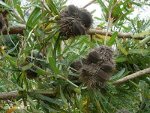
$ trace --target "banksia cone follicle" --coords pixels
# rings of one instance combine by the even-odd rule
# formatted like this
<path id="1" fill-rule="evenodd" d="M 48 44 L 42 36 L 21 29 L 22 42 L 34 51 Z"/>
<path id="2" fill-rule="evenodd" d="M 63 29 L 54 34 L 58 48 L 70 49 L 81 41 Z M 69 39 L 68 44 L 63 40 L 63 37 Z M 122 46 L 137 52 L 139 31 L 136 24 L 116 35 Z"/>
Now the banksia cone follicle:
<path id="1" fill-rule="evenodd" d="M 112 74 L 115 67 L 115 64 L 113 60 L 113 52 L 110 47 L 105 46 L 101 46 L 97 48 L 94 48 L 87 56 L 84 61 L 82 65 L 78 66 L 78 69 L 77 69 L 80 75 L 79 79 L 86 85 L 90 88 L 97 88 L 97 87 L 101 88 L 105 86 L 105 82 L 108 81 Z"/>
<path id="2" fill-rule="evenodd" d="M 92 18 L 91 14 L 86 10 L 81 8 L 77 8 L 77 7 L 73 5 L 69 5 L 67 8 L 60 13 L 60 19 L 58 20 L 58 24 L 60 28 L 60 35 L 66 37 L 62 39 L 68 39 L 68 38 L 77 36 L 81 35 L 85 35 L 87 31 L 91 26 L 93 21 Z"/>

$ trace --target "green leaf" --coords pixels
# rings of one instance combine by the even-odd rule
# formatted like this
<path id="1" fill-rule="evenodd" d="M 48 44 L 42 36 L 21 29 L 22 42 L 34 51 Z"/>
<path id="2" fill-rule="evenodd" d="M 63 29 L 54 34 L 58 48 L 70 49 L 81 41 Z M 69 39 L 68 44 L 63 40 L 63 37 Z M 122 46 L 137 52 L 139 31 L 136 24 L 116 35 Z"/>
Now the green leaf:
<path id="1" fill-rule="evenodd" d="M 23 72 L 24 71 L 31 68 L 33 65 L 34 64 L 30 63 L 22 67 Z"/>
<path id="2" fill-rule="evenodd" d="M 100 5 L 105 13 L 108 13 L 108 9 L 107 8 L 102 0 L 97 0 L 97 1 Z"/>
<path id="3" fill-rule="evenodd" d="M 1 1 L 0 0 L 0 4 L 5 7 L 9 9 L 11 9 L 11 7 L 5 3 Z"/>
<path id="4" fill-rule="evenodd" d="M 150 52 L 149 50 L 145 49 L 131 49 L 130 51 L 129 49 L 129 54 L 135 54 L 148 55 Z"/>
<path id="5" fill-rule="evenodd" d="M 42 13 L 40 8 L 39 7 L 35 7 L 35 8 L 32 12 L 28 19 L 27 23 L 27 27 L 32 28 L 34 28 L 40 20 L 41 16 Z"/>
<path id="6" fill-rule="evenodd" d="M 114 44 L 118 34 L 118 32 L 114 32 L 111 37 L 107 43 L 108 46 L 112 46 Z"/>
<path id="7" fill-rule="evenodd" d="M 24 20 L 24 16 L 21 8 L 20 5 L 16 4 L 15 9 L 16 7 L 17 11 L 22 19 Z"/>
<path id="8" fill-rule="evenodd" d="M 60 73 L 58 67 L 56 66 L 56 62 L 54 58 L 55 57 L 49 57 L 49 64 L 52 71 L 56 74 Z"/>
<path id="9" fill-rule="evenodd" d="M 48 6 L 52 13 L 53 11 L 54 15 L 58 15 L 59 14 L 57 8 L 54 3 L 53 0 L 46 0 Z"/>
<path id="10" fill-rule="evenodd" d="M 124 62 L 128 61 L 126 60 L 128 59 L 124 56 L 118 56 L 115 60 L 115 62 L 119 63 Z"/>
<path id="11" fill-rule="evenodd" d="M 60 88 L 60 94 L 63 101 L 66 105 L 68 105 L 67 100 L 64 95 L 61 87 Z"/>
<path id="12" fill-rule="evenodd" d="M 116 40 L 118 49 L 125 55 L 129 55 L 128 54 L 127 50 L 123 47 L 122 43 L 118 40 Z"/>
<path id="13" fill-rule="evenodd" d="M 123 76 L 125 72 L 125 68 L 124 68 L 117 73 L 111 77 L 111 80 L 116 80 L 122 77 L 123 77 Z"/>

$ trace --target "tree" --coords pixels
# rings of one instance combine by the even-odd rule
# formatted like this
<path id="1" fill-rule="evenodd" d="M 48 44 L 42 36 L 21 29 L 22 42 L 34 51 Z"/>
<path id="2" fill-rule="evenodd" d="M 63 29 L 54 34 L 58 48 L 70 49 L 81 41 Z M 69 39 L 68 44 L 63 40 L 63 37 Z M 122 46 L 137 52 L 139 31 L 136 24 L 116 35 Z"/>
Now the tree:
<path id="1" fill-rule="evenodd" d="M 86 24 L 91 22 L 93 20 L 82 17 L 84 14 L 89 17 L 90 14 L 84 9 L 77 9 L 71 10 L 71 17 L 67 15 L 65 11 L 69 14 L 68 9 L 65 8 L 66 0 L 34 0 L 27 1 L 27 4 L 22 4 L 22 0 L 5 0 L 5 2 L 0 0 L 0 13 L 1 11 L 0 20 L 0 90 L 0 111 L 10 113 L 14 112 L 18 113 L 23 112 L 53 113 L 57 112 L 66 113 L 114 113 L 118 112 L 145 113 L 149 113 L 150 101 L 149 93 L 150 95 L 150 77 L 149 79 L 150 71 L 150 35 L 149 31 L 150 19 L 148 18 L 143 20 L 138 16 L 131 18 L 135 8 L 140 8 L 144 6 L 149 6 L 148 0 L 143 2 L 134 0 L 108 0 L 106 1 L 102 0 L 92 1 L 89 5 L 96 2 L 101 8 L 103 12 L 103 17 L 98 17 L 95 19 L 100 19 L 100 22 L 96 29 Z M 115 70 L 113 70 L 114 64 L 110 65 L 110 62 L 97 68 L 96 60 L 103 54 L 98 55 L 97 49 L 98 47 L 103 48 L 108 48 L 113 47 L 114 53 Z M 86 76 L 91 74 L 85 72 L 90 68 L 92 73 L 96 72 L 92 70 L 96 70 L 97 76 L 101 76 L 102 71 L 106 72 L 109 70 L 113 71 L 113 76 L 108 76 L 109 81 L 106 76 L 101 77 L 107 81 L 101 81 L 100 87 L 96 87 L 87 83 L 88 78 L 84 83 L 83 79 L 83 75 L 80 79 L 81 74 Z M 72 13 L 79 10 L 80 14 L 76 18 L 76 13 Z M 72 66 L 75 62 L 78 64 L 76 69 Z M 60 27 L 68 28 L 64 30 Z"/>

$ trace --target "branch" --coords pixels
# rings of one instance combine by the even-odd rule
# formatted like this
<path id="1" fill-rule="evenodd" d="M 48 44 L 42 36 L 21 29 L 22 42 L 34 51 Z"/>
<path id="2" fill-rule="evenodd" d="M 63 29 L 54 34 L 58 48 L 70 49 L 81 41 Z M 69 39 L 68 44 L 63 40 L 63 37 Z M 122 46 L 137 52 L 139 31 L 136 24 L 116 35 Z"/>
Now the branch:
<path id="1" fill-rule="evenodd" d="M 4 34 L 2 35 L 13 34 L 19 34 L 23 35 L 23 31 L 25 30 L 25 27 L 11 27 L 7 30 L 8 29 L 4 29 L 2 33 Z M 139 39 L 143 39 L 144 37 L 139 36 L 135 36 L 131 33 L 120 33 L 119 31 L 118 36 L 120 38 L 132 38 Z M 107 31 L 94 29 L 90 29 L 88 32 L 89 35 L 96 35 L 94 34 L 106 35 Z M 113 32 L 108 32 L 108 36 L 112 36 Z"/>
<path id="2" fill-rule="evenodd" d="M 133 38 L 138 39 L 142 39 L 145 37 L 141 37 L 135 36 L 131 33 L 122 33 L 118 32 L 118 38 Z M 90 29 L 88 32 L 88 34 L 93 35 L 98 34 L 102 35 L 106 35 L 107 33 L 107 31 L 94 29 Z M 113 32 L 108 32 L 108 36 L 112 36 Z"/>
<path id="3" fill-rule="evenodd" d="M 8 100 L 11 99 L 9 100 L 22 96 L 22 92 L 21 94 L 20 91 L 14 91 L 10 92 L 4 92 L 0 93 L 0 100 Z M 27 92 L 27 94 L 32 95 L 36 93 L 39 94 L 51 97 L 55 97 L 56 95 L 56 91 L 44 91 L 36 90 L 32 90 L 34 91 Z"/>
<path id="4" fill-rule="evenodd" d="M 2 35 L 13 34 L 22 34 L 23 36 L 23 32 L 25 29 L 25 27 L 11 27 L 8 29 L 4 29 L 2 33 L 4 34 Z"/>
<path id="5" fill-rule="evenodd" d="M 150 68 L 146 68 L 146 69 L 138 71 L 138 72 L 131 74 L 118 80 L 113 83 L 114 85 L 118 85 L 126 82 L 135 78 L 142 76 L 146 74 L 150 74 Z M 20 94 L 19 91 L 13 91 L 11 92 L 4 92 L 0 93 L 0 100 L 6 100 L 16 98 L 20 96 L 21 96 L 21 92 Z M 30 94 L 33 95 L 31 94 L 37 93 L 47 96 L 51 97 L 55 97 L 57 92 L 55 91 L 39 91 L 41 90 L 37 91 L 35 90 L 33 91 L 27 92 L 30 96 Z"/>
<path id="6" fill-rule="evenodd" d="M 85 5 L 83 8 L 86 8 L 87 7 L 96 1 L 97 0 L 92 0 L 92 1 Z"/>
<path id="7" fill-rule="evenodd" d="M 150 67 L 148 68 L 147 68 L 143 70 L 141 70 L 129 75 L 118 80 L 113 83 L 115 85 L 121 84 L 128 81 L 138 77 L 142 76 L 146 74 L 150 74 Z"/>
<path id="8" fill-rule="evenodd" d="M 11 92 L 4 92 L 0 93 L 0 100 L 3 100 L 12 99 L 20 96 L 18 92 L 17 91 L 13 91 Z"/>

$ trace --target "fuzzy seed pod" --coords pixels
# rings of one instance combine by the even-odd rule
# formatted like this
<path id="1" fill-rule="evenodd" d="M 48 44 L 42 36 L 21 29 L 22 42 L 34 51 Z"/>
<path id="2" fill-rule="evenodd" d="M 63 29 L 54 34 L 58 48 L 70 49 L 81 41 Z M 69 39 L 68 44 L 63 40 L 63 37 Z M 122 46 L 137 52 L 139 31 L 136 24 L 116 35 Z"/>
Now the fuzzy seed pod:
<path id="1" fill-rule="evenodd" d="M 62 39 L 68 39 L 68 38 L 77 36 L 81 35 L 85 35 L 87 31 L 91 26 L 93 21 L 92 18 L 91 14 L 86 10 L 84 9 L 80 9 L 73 5 L 69 5 L 67 8 L 60 13 L 60 20 L 59 18 L 58 23 L 60 27 L 60 35 L 66 37 Z"/>
<path id="2" fill-rule="evenodd" d="M 105 85 L 105 83 L 110 77 L 112 75 L 102 70 L 98 65 L 94 64 L 89 64 L 91 65 L 83 65 L 80 76 L 80 80 L 90 88 L 98 88 L 96 87 L 103 88 Z"/>
<path id="3" fill-rule="evenodd" d="M 100 47 L 93 49 L 87 56 L 87 58 L 85 58 L 80 61 L 73 62 L 70 66 L 74 70 L 70 70 L 74 73 L 79 73 L 79 80 L 90 88 L 103 88 L 105 86 L 106 80 L 107 82 L 112 75 L 113 71 L 115 67 L 115 63 L 113 61 L 113 52 L 110 47 L 104 46 L 100 46 Z M 72 71 L 75 70 L 77 71 Z"/>
<path id="4" fill-rule="evenodd" d="M 68 15 L 69 16 L 73 17 L 77 17 L 79 12 L 79 10 L 76 6 L 72 5 L 69 5 L 67 9 Z"/>
<path id="5" fill-rule="evenodd" d="M 78 60 L 72 63 L 70 66 L 71 67 L 70 70 L 74 73 L 78 72 L 79 73 L 81 69 L 84 64 L 87 64 L 87 60 L 84 58 L 81 59 L 83 60 Z"/>
<path id="6" fill-rule="evenodd" d="M 101 46 L 97 48 L 96 48 L 91 51 L 87 57 L 87 60 L 92 63 L 97 63 L 102 64 L 104 61 L 104 63 L 109 62 L 113 64 L 114 63 L 113 60 L 113 52 L 111 48 L 106 46 Z"/>
<path id="7" fill-rule="evenodd" d="M 79 17 L 82 23 L 85 27 L 87 29 L 89 29 L 91 26 L 93 22 L 91 14 L 86 10 L 85 9 L 81 9 L 79 13 Z"/>

